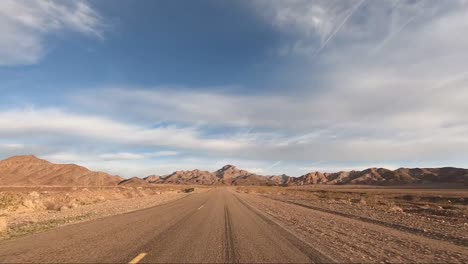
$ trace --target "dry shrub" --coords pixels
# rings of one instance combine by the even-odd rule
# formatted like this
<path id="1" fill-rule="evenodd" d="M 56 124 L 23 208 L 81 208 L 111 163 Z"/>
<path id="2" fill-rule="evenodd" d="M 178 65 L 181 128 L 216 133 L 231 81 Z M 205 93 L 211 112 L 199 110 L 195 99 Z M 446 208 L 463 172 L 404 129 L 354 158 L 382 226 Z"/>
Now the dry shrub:
<path id="1" fill-rule="evenodd" d="M 404 195 L 400 197 L 396 197 L 397 199 L 401 199 L 406 201 L 415 202 L 420 200 L 420 197 L 418 196 L 407 194 L 408 195 Z"/>
<path id="2" fill-rule="evenodd" d="M 4 192 L 0 193 L 0 209 L 7 209 L 12 207 L 16 207 L 21 204 L 21 198 L 19 195 L 7 192 Z"/>
<path id="3" fill-rule="evenodd" d="M 193 188 L 185 188 L 187 189 L 183 189 L 182 192 L 187 193 L 193 192 L 195 189 Z"/>

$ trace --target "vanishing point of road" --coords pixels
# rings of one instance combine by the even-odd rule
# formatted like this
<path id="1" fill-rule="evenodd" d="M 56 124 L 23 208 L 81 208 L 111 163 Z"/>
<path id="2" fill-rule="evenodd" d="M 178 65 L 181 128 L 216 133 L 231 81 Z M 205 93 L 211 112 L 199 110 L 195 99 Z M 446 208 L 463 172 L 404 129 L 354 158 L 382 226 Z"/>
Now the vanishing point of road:
<path id="1" fill-rule="evenodd" d="M 252 207 L 239 195 L 227 188 L 214 188 L 207 192 L 191 194 L 183 198 L 159 206 L 82 223 L 61 227 L 47 232 L 27 236 L 13 240 L 0 242 L 0 262 L 33 262 L 112 263 L 178 263 L 182 262 L 205 263 L 267 262 L 282 263 L 292 262 L 297 263 L 305 263 L 330 262 L 330 259 L 323 255 L 272 220 L 268 216 Z"/>

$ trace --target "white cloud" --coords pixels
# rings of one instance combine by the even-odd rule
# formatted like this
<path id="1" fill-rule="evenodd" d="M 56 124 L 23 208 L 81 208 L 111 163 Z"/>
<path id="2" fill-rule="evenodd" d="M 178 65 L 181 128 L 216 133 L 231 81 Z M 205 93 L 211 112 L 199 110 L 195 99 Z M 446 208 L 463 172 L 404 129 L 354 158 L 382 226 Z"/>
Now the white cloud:
<path id="1" fill-rule="evenodd" d="M 88 160 L 89 158 L 93 158 L 88 154 L 84 155 L 75 153 L 61 152 L 56 152 L 54 153 L 45 155 L 41 155 L 40 158 L 42 158 L 52 162 L 59 163 L 71 163 L 78 162 L 78 163 L 84 160 Z"/>
<path id="2" fill-rule="evenodd" d="M 422 113 L 415 116 L 396 115 L 401 119 L 371 120 L 367 123 L 358 120 L 342 121 L 335 125 L 310 133 L 301 134 L 299 130 L 292 129 L 288 132 L 277 127 L 269 133 L 251 131 L 247 134 L 235 128 L 229 135 L 201 136 L 210 131 L 210 127 L 184 128 L 174 126 L 149 128 L 139 125 L 125 123 L 98 116 L 73 114 L 60 110 L 37 110 L 0 112 L 0 136 L 25 147 L 24 149 L 0 148 L 0 155 L 7 156 L 14 154 L 35 154 L 55 162 L 77 163 L 93 168 L 127 176 L 153 174 L 166 174 L 179 169 L 203 169 L 214 170 L 226 164 L 233 164 L 259 173 L 272 174 L 288 173 L 298 176 L 298 172 L 294 167 L 294 163 L 304 167 L 315 161 L 326 161 L 328 168 L 338 169 L 342 163 L 395 164 L 402 160 L 412 161 L 417 160 L 446 160 L 464 158 L 468 152 L 468 128 L 467 123 L 444 123 L 445 117 L 437 118 L 436 113 Z M 146 148 L 146 152 L 130 150 L 135 148 Z M 294 125 L 294 121 L 284 121 L 288 124 Z M 303 114 L 315 115 L 312 111 Z M 313 122 L 312 118 L 304 122 Z M 262 116 L 256 116 L 260 121 Z M 431 120 L 424 117 L 431 116 Z"/>
<path id="3" fill-rule="evenodd" d="M 134 161 L 143 160 L 154 161 L 158 158 L 169 157 L 173 157 L 179 154 L 178 152 L 174 151 L 161 151 L 142 153 L 123 152 L 109 153 L 96 153 L 95 151 L 91 152 L 69 152 L 63 151 L 61 152 L 51 152 L 50 154 L 40 155 L 45 159 L 60 163 L 69 162 L 111 162 Z"/>
<path id="4" fill-rule="evenodd" d="M 268 161 L 270 165 L 279 160 L 292 161 L 302 161 L 327 160 L 336 162 L 359 161 L 380 162 L 405 159 L 410 160 L 420 159 L 437 160 L 453 158 L 468 152 L 468 141 L 465 136 L 468 132 L 467 119 L 468 108 L 464 102 L 468 95 L 458 80 L 446 85 L 453 91 L 439 90 L 424 94 L 418 94 L 418 89 L 424 88 L 431 81 L 400 78 L 393 74 L 377 71 L 372 78 L 360 78 L 360 75 L 347 72 L 339 83 L 334 83 L 333 88 L 318 95 L 310 94 L 298 94 L 294 96 L 262 95 L 224 95 L 213 93 L 190 91 L 175 91 L 168 89 L 149 91 L 131 89 L 107 90 L 87 97 L 103 102 L 100 98 L 113 98 L 113 100 L 98 104 L 97 112 L 115 115 L 131 120 L 141 118 L 145 120 L 164 120 L 169 123 L 183 123 L 187 125 L 196 125 L 200 130 L 209 132 L 212 128 L 228 126 L 231 134 L 218 136 L 219 140 L 243 142 L 238 147 L 219 154 L 223 157 L 250 159 L 258 159 Z M 86 109 L 93 109 L 94 102 L 87 100 Z M 119 111 L 120 105 L 125 105 L 125 111 Z M 214 154 L 213 149 L 203 154 Z M 179 102 L 191 102 L 187 106 Z M 210 102 L 197 105 L 196 102 Z M 350 86 L 342 86 L 346 82 Z"/>
<path id="5" fill-rule="evenodd" d="M 89 140 L 97 140 L 101 142 L 109 142 L 137 146 L 156 146 L 171 147 L 183 149 L 194 149 L 218 151 L 226 151 L 238 149 L 242 147 L 246 144 L 242 139 L 230 138 L 224 138 L 220 139 L 203 137 L 200 132 L 194 127 L 189 127 L 181 128 L 174 126 L 168 126 L 152 128 L 131 124 L 114 121 L 110 119 L 97 116 L 83 115 L 68 113 L 58 109 L 41 109 L 37 110 L 13 110 L 0 112 L 0 135 L 8 136 L 10 138 L 34 138 L 38 139 L 43 138 L 53 141 L 55 136 L 72 138 L 81 138 Z"/>
<path id="6" fill-rule="evenodd" d="M 38 0 L 2 0 L 0 3 L 0 65 L 34 64 L 38 62 L 44 55 L 47 50 L 45 44 L 47 35 L 59 31 L 68 30 L 102 38 L 102 19 L 96 11 L 91 8 L 87 2 L 81 1 L 60 1 Z"/>
<path id="7" fill-rule="evenodd" d="M 24 144 L 12 143 L 0 143 L 0 148 L 9 149 L 20 149 L 24 148 Z"/>
<path id="8" fill-rule="evenodd" d="M 39 155 L 39 157 L 55 163 L 73 163 L 81 165 L 93 170 L 104 171 L 109 173 L 126 177 L 138 176 L 142 177 L 154 174 L 159 175 L 166 175 L 178 170 L 191 170 L 198 169 L 212 171 L 217 170 L 227 164 L 235 164 L 238 168 L 247 170 L 251 172 L 258 173 L 271 174 L 275 172 L 267 169 L 268 163 L 264 161 L 259 161 L 251 159 L 226 159 L 222 157 L 204 157 L 197 155 L 188 157 L 184 156 L 181 157 L 167 156 L 163 159 L 157 158 L 153 158 L 151 152 L 137 159 L 121 159 L 118 157 L 115 159 L 102 158 L 102 154 L 95 154 L 83 152 L 58 152 L 46 155 Z M 276 174 L 285 173 L 281 171 Z M 166 153 L 170 155 L 175 153 Z M 135 153 L 127 153 L 130 154 L 137 154 Z M 155 154 L 158 155 L 157 151 Z"/>
<path id="9" fill-rule="evenodd" d="M 359 1 L 344 1 L 322 0 L 317 1 L 299 0 L 285 1 L 257 0 L 251 2 L 256 10 L 267 20 L 282 31 L 286 31 L 290 33 L 304 35 L 308 37 L 318 37 L 322 42 L 326 40 L 329 35 L 333 32 L 337 25 L 347 15 L 346 13 Z"/>
<path id="10" fill-rule="evenodd" d="M 175 156 L 179 154 L 178 152 L 174 151 L 158 151 L 160 152 L 144 153 L 131 153 L 127 152 L 109 153 L 100 154 L 99 156 L 101 159 L 108 160 L 135 160 L 148 158 L 165 157 Z"/>
<path id="11" fill-rule="evenodd" d="M 351 1 L 331 0 L 318 0 L 314 1 L 302 0 L 283 1 L 279 0 L 255 0 L 250 3 L 260 16 L 277 28 L 280 32 L 291 37 L 277 50 L 279 55 L 290 55 L 309 56 L 317 54 L 328 42 L 336 49 L 351 48 L 356 44 L 360 45 L 364 43 L 372 44 L 371 51 L 378 52 L 390 43 L 409 27 L 423 25 L 432 19 L 450 16 L 454 12 L 466 9 L 467 0 L 431 1 L 413 1 L 405 0 L 395 1 L 389 0 L 375 1 L 355 0 Z"/>

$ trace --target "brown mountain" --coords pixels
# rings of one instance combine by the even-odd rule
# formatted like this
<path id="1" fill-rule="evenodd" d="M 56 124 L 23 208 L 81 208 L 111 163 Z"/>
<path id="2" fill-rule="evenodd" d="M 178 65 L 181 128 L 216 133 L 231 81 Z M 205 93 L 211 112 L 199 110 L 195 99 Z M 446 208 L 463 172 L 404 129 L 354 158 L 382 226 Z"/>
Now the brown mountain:
<path id="1" fill-rule="evenodd" d="M 330 173 L 312 172 L 291 180 L 289 185 L 325 184 L 345 184 L 368 185 L 394 185 L 417 184 L 449 184 L 468 185 L 468 170 L 459 168 L 447 167 L 442 168 L 416 168 L 412 169 L 404 168 L 400 168 L 392 171 L 384 168 L 371 168 L 360 171 L 345 171 L 334 173 Z"/>
<path id="2" fill-rule="evenodd" d="M 135 186 L 140 186 L 149 185 L 150 183 L 146 181 L 145 180 L 138 177 L 131 177 L 131 178 L 123 180 L 117 184 L 120 184 L 118 185 Z"/>
<path id="3" fill-rule="evenodd" d="M 327 175 L 326 173 L 316 172 L 311 172 L 297 178 L 293 178 L 289 183 L 291 185 L 303 185 L 316 184 L 320 184 L 328 182 Z"/>
<path id="4" fill-rule="evenodd" d="M 246 175 L 237 177 L 234 181 L 233 179 L 232 185 L 256 185 L 267 186 L 271 186 L 286 185 L 281 177 L 282 176 L 265 176 L 253 174 L 249 174 L 251 175 Z"/>
<path id="5" fill-rule="evenodd" d="M 279 176 L 265 176 L 259 175 L 243 170 L 238 169 L 232 165 L 227 165 L 214 172 L 197 170 L 187 171 L 177 171 L 169 175 L 159 179 L 158 183 L 169 184 L 191 184 L 214 185 L 283 185 L 289 181 L 290 177 L 285 175 Z"/>
<path id="6" fill-rule="evenodd" d="M 238 183 L 247 183 L 253 181 L 257 181 L 254 179 L 258 176 L 254 174 L 244 170 L 237 169 L 235 166 L 231 165 L 225 165 L 225 166 L 218 170 L 214 172 L 215 176 L 219 179 L 219 183 L 229 185 L 238 185 Z M 243 184 L 246 185 L 248 184 Z"/>
<path id="7" fill-rule="evenodd" d="M 292 186 L 317 184 L 342 185 L 346 184 L 363 185 L 394 185 L 417 184 L 449 184 L 468 185 L 468 170 L 457 168 L 420 168 L 411 169 L 401 168 L 393 171 L 383 168 L 371 168 L 360 171 L 344 171 L 333 173 L 311 172 L 299 177 L 291 177 L 286 175 L 276 176 L 262 176 L 239 169 L 232 165 L 227 165 L 214 172 L 196 170 L 190 171 L 177 171 L 168 176 L 159 179 L 158 183 L 183 184 L 224 185 L 253 185 L 276 186 Z"/>
<path id="8" fill-rule="evenodd" d="M 169 184 L 193 184 L 212 185 L 220 183 L 218 179 L 213 173 L 207 171 L 197 170 L 190 171 L 176 171 L 169 175 L 162 178 L 162 183 Z"/>
<path id="9" fill-rule="evenodd" d="M 148 183 L 152 183 L 156 184 L 158 183 L 162 183 L 162 180 L 160 176 L 156 175 L 151 175 L 149 176 L 148 176 L 142 179 L 144 180 L 144 181 Z"/>
<path id="10" fill-rule="evenodd" d="M 54 164 L 31 155 L 25 156 L 16 156 L 0 161 L 0 185 L 7 186 L 27 186 L 38 185 L 61 186 L 105 186 L 116 185 L 123 180 L 121 177 L 113 176 L 103 172 L 95 172 L 83 167 L 73 164 Z"/>
<path id="11" fill-rule="evenodd" d="M 227 165 L 214 172 L 198 170 L 186 171 L 177 171 L 164 177 L 153 175 L 143 178 L 134 177 L 126 180 L 117 176 L 113 176 L 103 172 L 95 172 L 83 167 L 73 164 L 54 164 L 31 155 L 26 156 L 16 156 L 0 161 L 0 186 L 31 186 L 38 185 L 61 186 L 113 186 L 118 184 L 125 185 L 172 184 L 228 185 L 272 185 L 287 186 L 291 185 L 332 184 L 387 185 L 423 184 L 454 184 L 468 186 L 468 169 L 448 167 L 438 168 L 401 168 L 394 170 L 390 170 L 383 168 L 371 168 L 360 171 L 344 171 L 333 173 L 311 172 L 299 177 L 290 177 L 286 175 L 274 176 L 263 176 L 239 169 L 232 165 Z"/>

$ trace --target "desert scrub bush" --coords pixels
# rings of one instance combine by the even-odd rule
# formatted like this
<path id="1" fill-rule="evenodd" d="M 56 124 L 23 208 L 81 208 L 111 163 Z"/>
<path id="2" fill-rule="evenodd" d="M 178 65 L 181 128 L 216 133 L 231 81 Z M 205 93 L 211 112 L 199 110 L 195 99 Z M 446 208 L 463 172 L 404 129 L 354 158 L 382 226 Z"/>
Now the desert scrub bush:
<path id="1" fill-rule="evenodd" d="M 183 189 L 182 192 L 185 193 L 189 193 L 194 191 L 196 189 L 192 188 L 185 188 L 187 189 Z"/>
<path id="2" fill-rule="evenodd" d="M 5 209 L 13 207 L 16 208 L 21 202 L 21 198 L 16 195 L 6 192 L 2 192 L 4 193 L 0 193 L 0 209 Z"/>

